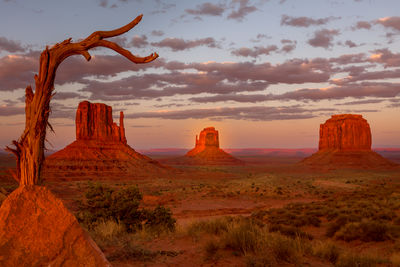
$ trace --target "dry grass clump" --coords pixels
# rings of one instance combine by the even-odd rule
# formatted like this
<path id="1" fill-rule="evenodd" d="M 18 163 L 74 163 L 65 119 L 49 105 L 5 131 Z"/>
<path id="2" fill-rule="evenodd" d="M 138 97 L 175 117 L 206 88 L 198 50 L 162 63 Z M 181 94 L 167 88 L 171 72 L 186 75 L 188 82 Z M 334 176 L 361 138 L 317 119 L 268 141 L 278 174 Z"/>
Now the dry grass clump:
<path id="1" fill-rule="evenodd" d="M 228 231 L 229 224 L 232 223 L 233 219 L 232 217 L 221 217 L 223 218 L 219 218 L 212 220 L 208 220 L 196 221 L 190 224 L 187 228 L 187 234 L 193 238 L 197 238 L 200 234 L 207 233 L 215 235 L 220 235 Z"/>
<path id="2" fill-rule="evenodd" d="M 231 249 L 244 255 L 248 253 L 253 253 L 262 248 L 264 244 L 266 237 L 265 229 L 259 227 L 249 220 L 243 219 L 237 222 L 230 223 L 226 232 L 223 236 L 221 241 L 222 241 L 225 247 Z"/>
<path id="3" fill-rule="evenodd" d="M 113 242 L 113 240 L 125 234 L 127 234 L 126 228 L 124 224 L 118 221 L 113 220 L 109 220 L 105 221 L 103 220 L 98 222 L 94 228 L 93 227 L 92 233 L 95 237 L 96 241 L 103 244 L 109 244 Z"/>
<path id="4" fill-rule="evenodd" d="M 196 222 L 188 226 L 187 233 L 192 236 L 194 234 L 198 236 L 203 233 L 211 234 L 213 237 L 206 244 L 204 248 L 205 252 L 205 259 L 213 259 L 219 250 L 231 251 L 235 255 L 245 256 L 247 266 L 276 266 L 279 262 L 298 263 L 302 255 L 311 253 L 310 245 L 308 239 L 304 239 L 298 236 L 294 238 L 290 238 L 278 233 L 271 233 L 266 225 L 260 224 L 249 218 L 234 218 L 226 217 L 208 221 Z"/>
<path id="5" fill-rule="evenodd" d="M 338 246 L 336 245 L 331 241 L 324 241 L 326 242 L 318 241 L 313 247 L 313 255 L 314 255 L 322 259 L 330 262 L 334 265 L 336 263 L 340 255 L 340 250 Z"/>

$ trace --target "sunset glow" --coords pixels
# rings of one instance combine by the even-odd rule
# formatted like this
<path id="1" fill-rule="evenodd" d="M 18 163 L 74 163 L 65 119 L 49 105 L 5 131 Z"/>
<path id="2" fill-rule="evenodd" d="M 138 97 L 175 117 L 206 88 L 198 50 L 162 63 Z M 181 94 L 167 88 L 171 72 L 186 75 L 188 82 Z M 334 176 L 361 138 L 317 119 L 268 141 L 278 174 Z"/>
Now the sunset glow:
<path id="1" fill-rule="evenodd" d="M 318 144 L 318 127 L 332 115 L 345 113 L 362 114 L 371 125 L 373 147 L 400 147 L 400 81 L 400 57 L 399 48 L 400 18 L 397 13 L 400 7 L 399 1 L 357 1 L 313 0 L 305 3 L 289 0 L 256 1 L 250 0 L 209 2 L 205 1 L 129 1 L 115 0 L 80 2 L 29 3 L 16 0 L 0 2 L 0 123 L 1 127 L 0 146 L 4 147 L 20 135 L 24 126 L 24 95 L 26 86 L 34 84 L 34 75 L 37 71 L 40 53 L 44 49 L 71 37 L 74 42 L 98 29 L 108 30 L 125 24 L 141 13 L 143 17 L 139 27 L 114 40 L 137 56 L 157 52 L 161 57 L 147 65 L 135 65 L 111 51 L 99 49 L 92 52 L 90 63 L 80 56 L 69 57 L 58 69 L 50 119 L 56 133 L 47 135 L 51 149 L 57 150 L 72 142 L 75 137 L 75 114 L 78 103 L 84 100 L 106 104 L 112 107 L 115 119 L 124 110 L 127 141 L 132 147 L 141 149 L 170 147 L 191 148 L 194 136 L 207 125 L 214 125 L 224 137 L 221 142 L 221 148 L 265 147 L 270 148 L 316 148 Z"/>

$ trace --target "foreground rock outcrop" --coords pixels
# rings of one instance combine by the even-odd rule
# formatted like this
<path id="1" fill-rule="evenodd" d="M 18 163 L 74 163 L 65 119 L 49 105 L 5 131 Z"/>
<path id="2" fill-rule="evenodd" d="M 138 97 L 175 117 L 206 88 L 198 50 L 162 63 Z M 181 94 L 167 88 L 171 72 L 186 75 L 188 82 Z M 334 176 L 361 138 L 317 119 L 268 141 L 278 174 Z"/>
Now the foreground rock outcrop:
<path id="1" fill-rule="evenodd" d="M 81 227 L 73 215 L 66 209 L 61 200 L 57 198 L 47 189 L 41 186 L 21 186 L 10 194 L 0 207 L 0 266 L 111 266 L 106 259 L 104 255 L 95 243 L 90 237 Z"/>
<path id="2" fill-rule="evenodd" d="M 184 165 L 240 165 L 245 163 L 227 153 L 219 147 L 219 134 L 217 130 L 213 127 L 207 127 L 201 131 L 199 136 L 196 135 L 195 144 L 195 148 L 187 152 L 185 156 L 173 159 L 167 162 L 171 164 Z"/>
<path id="3" fill-rule="evenodd" d="M 361 115 L 348 114 L 334 115 L 323 124 L 320 125 L 319 151 L 304 159 L 301 164 L 315 168 L 322 169 L 359 168 L 357 169 L 377 169 L 393 167 L 397 165 L 386 159 L 377 153 L 371 150 L 371 145 L 372 141 L 370 127 L 367 121 Z"/>
<path id="4" fill-rule="evenodd" d="M 120 113 L 120 122 L 119 126 L 113 122 L 111 107 L 101 103 L 92 103 L 85 101 L 79 104 L 76 115 L 76 141 L 59 151 L 46 158 L 44 169 L 44 178 L 54 180 L 104 179 L 125 178 L 133 178 L 150 177 L 156 174 L 166 174 L 171 170 L 154 160 L 137 152 L 128 145 L 126 139 L 123 118 L 123 112 Z"/>

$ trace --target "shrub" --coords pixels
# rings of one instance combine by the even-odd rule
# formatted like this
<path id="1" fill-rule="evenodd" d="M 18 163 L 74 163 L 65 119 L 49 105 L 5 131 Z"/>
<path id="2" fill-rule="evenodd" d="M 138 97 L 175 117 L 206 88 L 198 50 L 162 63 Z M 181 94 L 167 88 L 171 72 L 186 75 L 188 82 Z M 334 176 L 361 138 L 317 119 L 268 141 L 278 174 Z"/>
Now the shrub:
<path id="1" fill-rule="evenodd" d="M 289 238 L 279 234 L 273 234 L 275 233 L 269 235 L 268 246 L 270 249 L 275 259 L 279 262 L 283 261 L 286 262 L 290 262 L 294 263 L 298 261 L 299 257 L 297 247 L 294 240 L 290 239 Z"/>
<path id="2" fill-rule="evenodd" d="M 176 220 L 172 217 L 172 213 L 169 208 L 166 208 L 162 206 L 157 206 L 154 210 L 150 211 L 147 210 L 144 214 L 144 218 L 146 219 L 145 226 L 147 228 L 153 231 L 160 232 L 164 230 L 169 231 L 173 231 L 175 230 L 175 226 Z"/>
<path id="3" fill-rule="evenodd" d="M 345 241 L 360 240 L 366 242 L 370 242 L 372 241 L 377 242 L 384 241 L 390 239 L 389 231 L 389 227 L 385 223 L 373 221 L 363 221 L 358 223 L 350 223 L 345 225 L 341 230 L 336 233 L 336 238 L 341 239 Z"/>
<path id="4" fill-rule="evenodd" d="M 224 241 L 225 247 L 233 249 L 235 251 L 242 253 L 243 255 L 249 252 L 255 252 L 259 246 L 263 235 L 261 229 L 251 221 L 241 221 L 237 223 L 230 225 L 227 232 L 225 234 L 223 239 Z"/>
<path id="5" fill-rule="evenodd" d="M 143 223 L 148 229 L 160 231 L 163 230 L 173 231 L 175 228 L 175 221 L 170 210 L 161 206 L 159 206 L 153 210 L 139 210 L 140 201 L 142 200 L 142 196 L 139 190 L 136 186 L 132 186 L 119 190 L 115 190 L 109 187 L 99 184 L 89 184 L 89 188 L 85 194 L 85 200 L 80 205 L 80 210 L 78 214 L 78 220 L 85 224 L 88 228 L 92 228 L 99 224 L 98 222 L 113 220 L 114 222 L 123 223 L 129 232 L 142 228 Z"/>
<path id="6" fill-rule="evenodd" d="M 340 253 L 340 251 L 338 247 L 333 243 L 329 241 L 325 242 L 320 242 L 316 244 L 313 248 L 313 254 L 318 257 L 322 259 L 326 260 L 334 264 L 336 263 L 339 257 Z"/>

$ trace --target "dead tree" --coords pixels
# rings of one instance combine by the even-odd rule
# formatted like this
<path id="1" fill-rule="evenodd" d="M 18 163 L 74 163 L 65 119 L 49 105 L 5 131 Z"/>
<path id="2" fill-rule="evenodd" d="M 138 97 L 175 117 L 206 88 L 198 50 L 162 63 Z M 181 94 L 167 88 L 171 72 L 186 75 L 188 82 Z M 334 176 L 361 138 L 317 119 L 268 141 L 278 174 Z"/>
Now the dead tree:
<path id="1" fill-rule="evenodd" d="M 49 49 L 48 46 L 41 54 L 39 72 L 35 77 L 35 92 L 29 85 L 26 89 L 25 98 L 25 114 L 26 116 L 25 129 L 18 141 L 12 141 L 15 148 L 6 147 L 7 150 L 15 154 L 17 163 L 17 171 L 13 175 L 15 179 L 19 182 L 20 186 L 29 185 L 41 184 L 41 169 L 44 159 L 44 152 L 47 126 L 53 130 L 48 121 L 50 110 L 50 101 L 54 93 L 54 82 L 58 66 L 68 57 L 74 55 L 83 55 L 88 62 L 91 58 L 88 51 L 92 48 L 99 47 L 105 47 L 113 50 L 135 63 L 147 63 L 156 59 L 158 54 L 154 53 L 146 57 L 137 57 L 115 43 L 103 39 L 121 35 L 126 33 L 141 21 L 142 14 L 128 24 L 118 29 L 110 31 L 96 31 L 82 41 L 75 43 L 71 42 L 71 38 L 55 45 Z"/>

